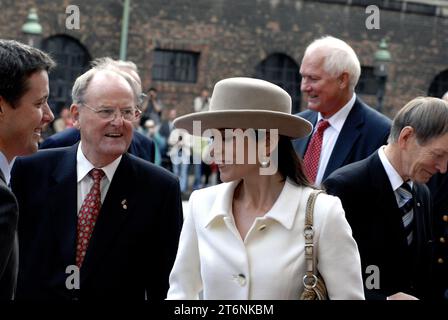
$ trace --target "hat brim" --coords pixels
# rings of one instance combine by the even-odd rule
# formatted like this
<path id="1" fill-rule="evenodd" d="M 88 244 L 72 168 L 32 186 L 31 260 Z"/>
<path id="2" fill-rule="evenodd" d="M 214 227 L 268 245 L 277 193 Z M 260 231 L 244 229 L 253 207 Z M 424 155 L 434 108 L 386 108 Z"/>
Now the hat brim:
<path id="1" fill-rule="evenodd" d="M 207 111 L 188 114 L 180 117 L 174 120 L 174 127 L 187 130 L 189 134 L 196 135 L 201 134 L 208 129 L 224 129 L 228 128 L 237 129 L 237 128 L 246 129 L 250 128 L 255 129 L 278 129 L 279 134 L 295 139 L 308 136 L 311 132 L 313 127 L 310 122 L 298 116 L 288 114 L 281 112 L 272 111 L 250 110 L 239 109 L 241 110 Z M 200 121 L 200 130 L 193 131 L 193 121 Z"/>

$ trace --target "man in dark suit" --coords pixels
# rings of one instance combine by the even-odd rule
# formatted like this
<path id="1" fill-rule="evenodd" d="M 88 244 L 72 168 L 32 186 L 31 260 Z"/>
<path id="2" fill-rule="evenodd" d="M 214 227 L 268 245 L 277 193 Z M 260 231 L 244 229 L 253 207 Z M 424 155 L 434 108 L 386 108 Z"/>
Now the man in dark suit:
<path id="1" fill-rule="evenodd" d="M 148 161 L 154 163 L 155 151 L 155 146 L 153 141 L 142 134 L 135 130 L 134 129 L 132 140 L 128 150 L 129 153 Z M 72 127 L 64 130 L 49 137 L 43 141 L 39 148 L 42 149 L 56 148 L 61 147 L 72 146 L 80 140 L 80 131 L 76 128 Z"/>
<path id="2" fill-rule="evenodd" d="M 72 116 L 81 133 L 81 142 L 71 147 L 41 150 L 34 156 L 17 160 L 13 171 L 12 186 L 16 193 L 21 211 L 21 218 L 19 222 L 20 258 L 17 292 L 17 299 L 93 299 L 160 300 L 165 298 L 169 286 L 168 279 L 176 254 L 182 222 L 182 208 L 178 180 L 166 170 L 126 153 L 132 138 L 133 123 L 138 117 L 136 92 L 128 75 L 115 70 L 93 68 L 76 79 L 73 90 Z"/>
<path id="3" fill-rule="evenodd" d="M 324 182 L 327 192 L 340 198 L 353 231 L 353 235 L 358 244 L 365 278 L 366 298 L 412 299 L 416 298 L 428 298 L 432 296 L 431 289 L 433 279 L 431 270 L 433 250 L 431 215 L 431 204 L 429 190 L 425 184 L 436 172 L 445 173 L 447 169 L 448 157 L 448 103 L 436 98 L 420 97 L 411 101 L 399 111 L 394 120 L 387 146 L 382 147 L 372 155 L 365 159 L 351 164 L 334 171 Z"/>
<path id="4" fill-rule="evenodd" d="M 309 180 L 317 185 L 336 169 L 347 164 L 366 158 L 381 146 L 386 143 L 390 128 L 390 120 L 386 117 L 368 106 L 357 97 L 354 90 L 360 75 L 360 64 L 354 50 L 342 40 L 328 36 L 323 38 L 316 40 L 307 47 L 302 62 L 300 72 L 302 76 L 301 89 L 307 102 L 307 110 L 298 114 L 312 123 L 315 128 L 313 135 L 293 142 L 295 150 L 304 160 L 304 168 Z"/>
<path id="5" fill-rule="evenodd" d="M 49 56 L 39 50 L 15 41 L 7 40 L 0 40 L 0 301 L 13 299 L 16 285 L 18 262 L 17 224 L 18 220 L 18 207 L 16 198 L 9 188 L 10 172 L 16 156 L 27 155 L 36 152 L 43 127 L 55 119 L 47 103 L 49 93 L 48 72 L 56 64 Z"/>

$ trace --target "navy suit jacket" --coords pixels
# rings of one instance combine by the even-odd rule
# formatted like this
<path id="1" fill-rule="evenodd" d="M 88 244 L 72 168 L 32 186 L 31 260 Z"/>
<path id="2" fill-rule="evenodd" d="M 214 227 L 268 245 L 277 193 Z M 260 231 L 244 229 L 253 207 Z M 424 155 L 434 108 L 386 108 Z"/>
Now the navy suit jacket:
<path id="1" fill-rule="evenodd" d="M 428 187 L 430 188 L 434 205 L 433 220 L 433 226 L 435 242 L 435 246 L 434 273 L 437 281 L 434 281 L 434 287 L 435 299 L 443 299 L 448 302 L 448 221 L 448 173 L 434 175 L 428 183 Z"/>
<path id="2" fill-rule="evenodd" d="M 155 155 L 155 146 L 153 141 L 147 137 L 133 129 L 133 138 L 129 147 L 128 152 L 138 157 L 151 162 L 154 163 Z M 80 140 L 80 131 L 73 127 L 64 130 L 49 137 L 45 139 L 42 143 L 39 148 L 45 149 L 72 146 Z"/>
<path id="3" fill-rule="evenodd" d="M 16 198 L 7 185 L 2 171 L 0 169 L 0 301 L 5 300 L 11 300 L 13 297 L 16 284 L 18 263 L 18 251 L 17 232 L 16 232 L 18 220 L 18 207 Z"/>
<path id="4" fill-rule="evenodd" d="M 166 170 L 132 155 L 124 154 L 117 168 L 100 211 L 80 273 L 80 290 L 68 290 L 65 283 L 67 279 L 66 268 L 75 263 L 77 228 L 77 200 L 76 145 L 71 147 L 41 150 L 34 155 L 16 160 L 12 174 L 12 187 L 16 195 L 20 209 L 20 217 L 18 229 L 19 239 L 19 256 L 20 260 L 16 299 L 114 299 L 143 301 L 146 293 L 149 300 L 160 300 L 165 299 L 169 285 L 168 279 L 177 253 L 178 241 L 183 220 L 181 199 L 178 179 Z"/>
<path id="5" fill-rule="evenodd" d="M 366 299 L 384 299 L 390 295 L 401 291 L 422 298 L 427 298 L 431 296 L 430 290 L 432 269 L 431 264 L 433 253 L 433 248 L 431 222 L 431 203 L 429 191 L 426 185 L 414 183 L 414 247 L 408 247 L 402 220 L 402 214 L 399 208 L 387 174 L 380 160 L 378 152 L 363 160 L 348 165 L 333 172 L 323 183 L 327 192 L 340 198 L 345 211 L 346 217 L 352 229 L 360 253 L 364 282 L 371 273 L 366 273 L 366 268 L 371 265 L 379 267 L 379 289 L 366 289 Z"/>
<path id="6" fill-rule="evenodd" d="M 335 170 L 350 163 L 364 159 L 373 153 L 381 146 L 387 144 L 387 139 L 389 135 L 391 124 L 390 119 L 363 103 L 360 99 L 356 98 L 354 105 L 349 114 L 345 122 L 339 135 L 331 155 L 323 177 L 322 182 L 327 177 Z M 303 158 L 312 135 L 305 138 L 294 140 L 293 143 L 296 152 Z M 309 121 L 315 126 L 316 125 L 318 113 L 310 110 L 307 110 L 297 114 Z"/>

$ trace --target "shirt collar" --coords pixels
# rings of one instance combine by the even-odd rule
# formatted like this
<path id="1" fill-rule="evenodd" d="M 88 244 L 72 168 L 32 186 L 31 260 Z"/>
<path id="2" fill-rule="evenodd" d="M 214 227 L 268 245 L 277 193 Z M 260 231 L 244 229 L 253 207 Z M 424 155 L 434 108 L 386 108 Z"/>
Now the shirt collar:
<path id="1" fill-rule="evenodd" d="M 80 142 L 77 151 L 77 181 L 78 183 L 92 170 L 90 169 L 96 168 L 91 163 L 85 156 L 82 151 L 81 146 L 82 142 Z M 122 155 L 107 165 L 101 168 L 97 168 L 103 170 L 109 182 L 111 181 L 118 166 L 121 160 Z"/>
<path id="2" fill-rule="evenodd" d="M 0 151 L 0 168 L 5 178 L 6 184 L 8 185 L 10 184 L 11 174 L 11 170 L 15 161 L 16 157 L 13 158 L 11 162 L 8 162 L 8 161 L 5 155 Z"/>
<path id="3" fill-rule="evenodd" d="M 392 165 L 386 155 L 384 151 L 385 146 L 383 146 L 379 148 L 378 153 L 380 160 L 382 163 L 390 182 L 393 190 L 394 192 L 405 182 L 396 170 Z M 411 186 L 412 189 L 413 184 L 411 180 L 407 183 Z"/>
<path id="4" fill-rule="evenodd" d="M 288 178 L 279 196 L 270 210 L 262 218 L 275 220 L 287 229 L 291 229 L 295 219 L 301 196 L 301 188 L 292 183 Z M 222 184 L 223 190 L 218 190 L 216 198 L 210 211 L 210 215 L 208 219 L 206 219 L 204 227 L 207 227 L 214 221 L 220 218 L 228 217 L 232 219 L 231 214 L 231 209 L 234 191 L 241 180 L 237 180 L 229 183 Z"/>
<path id="5" fill-rule="evenodd" d="M 356 99 L 356 94 L 354 93 L 349 101 L 337 112 L 332 116 L 326 120 L 330 123 L 331 127 L 332 127 L 338 131 L 338 133 L 341 131 L 344 124 L 351 110 L 352 109 Z M 318 114 L 317 122 L 316 124 L 323 118 L 320 112 Z"/>

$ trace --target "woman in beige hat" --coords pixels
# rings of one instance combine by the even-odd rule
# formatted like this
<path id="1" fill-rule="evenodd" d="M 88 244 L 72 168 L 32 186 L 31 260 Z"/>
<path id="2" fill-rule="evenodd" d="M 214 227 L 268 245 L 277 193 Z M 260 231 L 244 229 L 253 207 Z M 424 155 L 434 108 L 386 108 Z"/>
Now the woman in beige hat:
<path id="1" fill-rule="evenodd" d="M 176 259 L 170 278 L 169 299 L 196 299 L 201 296 L 205 299 L 298 299 L 304 288 L 302 279 L 305 274 L 305 246 L 304 231 L 306 203 L 313 189 L 308 182 L 302 169 L 302 165 L 292 147 L 291 139 L 303 137 L 311 132 L 312 124 L 297 116 L 291 115 L 291 98 L 283 89 L 266 81 L 249 78 L 230 78 L 218 82 L 215 86 L 208 111 L 186 115 L 175 120 L 174 125 L 194 135 L 206 134 L 207 130 L 214 129 L 214 140 L 211 154 L 219 165 L 222 184 L 193 192 L 190 198 Z M 317 268 L 325 281 L 330 299 L 364 299 L 359 253 L 339 199 L 322 193 L 317 198 L 314 211 L 314 240 Z M 248 138 L 238 142 L 238 134 L 244 133 Z M 255 143 L 255 151 L 249 147 Z"/>

